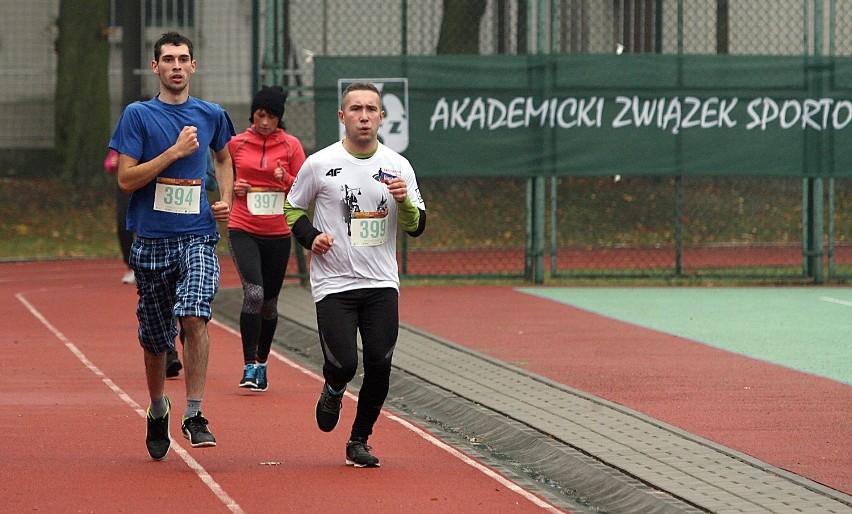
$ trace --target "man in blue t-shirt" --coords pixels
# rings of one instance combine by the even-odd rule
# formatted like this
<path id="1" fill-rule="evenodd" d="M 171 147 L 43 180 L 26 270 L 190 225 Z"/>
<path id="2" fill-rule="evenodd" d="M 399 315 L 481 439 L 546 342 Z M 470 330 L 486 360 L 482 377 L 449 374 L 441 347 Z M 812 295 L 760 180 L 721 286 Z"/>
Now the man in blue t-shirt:
<path id="1" fill-rule="evenodd" d="M 152 70 L 160 78 L 159 94 L 151 100 L 127 105 L 108 145 L 119 153 L 117 177 L 120 189 L 131 196 L 127 216 L 127 229 L 137 235 L 131 249 L 129 264 L 135 274 L 139 299 L 137 310 L 139 340 L 143 350 L 150 405 L 147 411 L 146 449 L 154 460 L 164 459 L 170 447 L 169 425 L 170 401 L 164 394 L 167 356 L 178 333 L 177 320 L 185 337 L 184 350 L 186 405 L 181 426 L 184 435 L 193 447 L 216 446 L 216 441 L 201 413 L 201 403 L 205 386 L 209 349 L 207 323 L 212 317 L 211 303 L 218 289 L 220 269 L 216 248 L 219 237 L 216 222 L 228 222 L 233 192 L 232 162 L 226 145 L 235 132 L 230 118 L 221 106 L 189 96 L 189 81 L 197 66 L 191 40 L 175 32 L 165 34 L 155 43 Z M 210 205 L 204 190 L 208 154 L 211 149 L 214 156 L 215 177 L 218 184 L 219 200 Z"/>

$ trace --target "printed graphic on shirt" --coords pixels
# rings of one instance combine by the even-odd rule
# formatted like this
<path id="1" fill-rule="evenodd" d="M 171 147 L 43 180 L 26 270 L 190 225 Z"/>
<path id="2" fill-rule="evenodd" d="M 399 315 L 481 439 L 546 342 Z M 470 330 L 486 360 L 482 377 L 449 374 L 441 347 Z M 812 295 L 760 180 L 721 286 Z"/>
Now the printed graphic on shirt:
<path id="1" fill-rule="evenodd" d="M 351 246 L 377 246 L 385 243 L 389 240 L 388 215 L 388 197 L 383 194 L 376 207 L 363 209 L 358 197 L 362 196 L 361 188 L 351 188 L 345 183 L 341 188 L 344 195 L 343 201 L 344 207 L 344 217 L 347 227 L 348 234 Z"/>
<path id="2" fill-rule="evenodd" d="M 401 177 L 402 174 L 401 171 L 388 168 L 380 168 L 377 174 L 373 175 L 373 178 L 380 182 L 391 179 Z"/>

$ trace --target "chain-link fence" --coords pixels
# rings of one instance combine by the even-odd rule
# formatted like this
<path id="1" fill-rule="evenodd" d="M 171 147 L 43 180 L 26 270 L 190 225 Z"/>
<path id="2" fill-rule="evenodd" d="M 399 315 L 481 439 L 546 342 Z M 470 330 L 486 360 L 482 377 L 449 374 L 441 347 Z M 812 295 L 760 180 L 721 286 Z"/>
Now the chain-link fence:
<path id="1" fill-rule="evenodd" d="M 115 120 L 127 100 L 126 85 L 129 76 L 140 78 L 139 98 L 151 97 L 158 86 L 149 66 L 153 41 L 165 30 L 178 29 L 194 39 L 199 67 L 191 94 L 225 105 L 239 130 L 247 124 L 250 99 L 259 84 L 279 83 L 290 91 L 285 118 L 288 128 L 310 152 L 332 142 L 317 130 L 317 117 L 335 117 L 335 112 L 317 112 L 314 70 L 322 57 L 567 54 L 629 54 L 771 56 L 852 56 L 852 36 L 844 29 L 852 19 L 852 2 L 833 0 L 526 0 L 418 0 L 345 2 L 341 0 L 111 0 L 110 96 Z M 823 265 L 826 280 L 846 280 L 852 277 L 852 185 L 848 178 L 774 178 L 769 171 L 762 178 L 607 175 L 530 178 L 530 170 L 518 170 L 518 177 L 473 178 L 460 168 L 450 177 L 423 177 L 420 184 L 428 209 L 428 228 L 422 237 L 401 241 L 403 275 L 410 277 L 575 277 L 756 277 L 770 279 L 818 279 Z M 35 168 L 53 148 L 57 22 L 60 0 L 0 1 L 0 116 L 0 173 L 11 164 Z M 140 41 L 134 46 L 125 38 L 128 7 L 141 25 Z M 137 65 L 128 69 L 127 48 L 138 49 Z M 533 236 L 537 224 L 543 225 L 544 238 Z M 429 163 L 413 162 L 415 170 Z M 533 212 L 541 205 L 540 220 Z"/>
<path id="2" fill-rule="evenodd" d="M 644 177 L 627 179 L 565 180 L 555 186 L 557 198 L 553 222 L 551 263 L 554 276 L 590 277 L 604 273 L 608 275 L 668 278 L 687 277 L 734 277 L 772 280 L 805 278 L 802 250 L 803 227 L 801 194 L 803 185 L 801 179 Z M 848 273 L 850 245 L 842 245 L 828 251 L 829 275 Z M 835 227 L 836 233 L 849 234 L 852 226 L 838 214 L 852 207 L 849 203 L 833 208 L 835 221 L 845 223 L 844 227 Z M 849 202 L 848 195 L 836 196 L 842 202 Z"/>
<path id="3" fill-rule="evenodd" d="M 563 177 L 548 180 L 547 239 L 543 257 L 551 278 L 651 278 L 655 279 L 726 278 L 758 279 L 766 282 L 807 279 L 802 251 L 802 179 L 738 178 L 615 177 L 589 178 Z M 441 195 L 438 202 L 428 205 L 429 231 L 416 239 L 406 239 L 407 257 L 403 272 L 411 276 L 469 278 L 479 276 L 511 278 L 530 277 L 528 248 L 528 208 L 523 201 L 528 183 L 525 179 L 429 178 L 421 181 L 421 189 Z M 836 234 L 833 248 L 826 237 L 826 275 L 838 280 L 852 274 L 852 246 L 849 242 L 851 198 L 848 179 L 845 185 L 836 188 L 832 233 Z"/>

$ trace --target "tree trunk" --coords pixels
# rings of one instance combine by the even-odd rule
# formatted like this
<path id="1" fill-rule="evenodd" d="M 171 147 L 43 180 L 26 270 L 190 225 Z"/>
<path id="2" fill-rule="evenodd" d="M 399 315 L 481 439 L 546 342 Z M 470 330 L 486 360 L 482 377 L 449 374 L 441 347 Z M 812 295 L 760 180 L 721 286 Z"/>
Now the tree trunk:
<path id="1" fill-rule="evenodd" d="M 109 0 L 89 0 L 85 1 L 61 0 L 59 8 L 57 50 L 57 70 L 55 104 L 55 143 L 60 161 L 59 166 L 61 177 L 77 184 L 104 183 L 106 179 L 103 167 L 103 159 L 107 152 L 107 145 L 110 135 L 110 108 L 108 88 L 109 41 Z"/>
<path id="2" fill-rule="evenodd" d="M 479 54 L 479 49 L 480 22 L 485 12 L 487 0 L 443 0 L 443 15 L 437 49 L 437 54 L 442 55 L 467 54 Z"/>

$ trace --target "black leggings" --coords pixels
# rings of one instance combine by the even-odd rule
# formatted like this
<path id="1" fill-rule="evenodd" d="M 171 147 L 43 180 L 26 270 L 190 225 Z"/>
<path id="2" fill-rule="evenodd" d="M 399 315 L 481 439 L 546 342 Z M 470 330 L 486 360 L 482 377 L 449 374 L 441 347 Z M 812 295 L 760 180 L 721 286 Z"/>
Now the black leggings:
<path id="1" fill-rule="evenodd" d="M 278 319 L 277 302 L 286 272 L 291 246 L 291 237 L 264 238 L 239 230 L 229 230 L 229 242 L 231 254 L 242 283 L 244 295 L 240 318 L 240 329 L 245 363 L 267 362 Z"/>
<path id="2" fill-rule="evenodd" d="M 365 441 L 371 433 L 388 393 L 392 356 L 398 336 L 399 323 L 398 310 L 398 291 L 393 288 L 364 288 L 328 295 L 316 304 L 316 310 L 320 341 L 325 359 L 323 374 L 326 381 L 333 390 L 341 390 L 356 374 L 358 362 L 357 343 L 357 334 L 360 330 L 363 350 L 363 364 L 364 376 L 358 399 L 356 416 L 351 431 L 351 439 Z"/>

